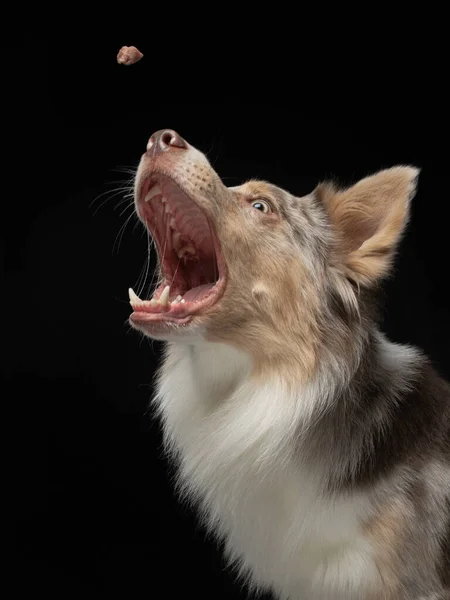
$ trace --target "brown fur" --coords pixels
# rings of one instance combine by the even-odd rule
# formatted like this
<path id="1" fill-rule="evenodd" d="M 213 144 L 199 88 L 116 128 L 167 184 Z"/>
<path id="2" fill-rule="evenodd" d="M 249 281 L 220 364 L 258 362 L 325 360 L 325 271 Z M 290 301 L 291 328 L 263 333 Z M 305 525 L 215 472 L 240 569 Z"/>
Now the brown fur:
<path id="1" fill-rule="evenodd" d="M 250 213 L 244 222 L 239 211 L 235 216 L 229 210 L 223 232 L 223 249 L 229 268 L 228 298 L 224 300 L 227 310 L 219 309 L 214 317 L 208 330 L 208 339 L 229 342 L 249 352 L 255 359 L 256 371 L 265 373 L 269 370 L 284 371 L 295 370 L 290 377 L 306 379 L 312 375 L 316 366 L 320 335 L 317 319 L 320 307 L 317 285 L 294 250 L 295 243 L 284 222 L 274 213 L 267 219 L 259 219 L 260 215 Z M 257 197 L 269 198 L 277 208 L 281 206 L 281 197 L 277 198 L 272 189 L 262 182 L 252 182 L 242 185 L 235 194 L 236 201 L 244 206 Z M 290 365 L 286 357 L 294 354 L 294 348 L 289 352 L 290 343 L 298 348 L 299 342 L 303 350 L 300 358 L 296 352 L 296 362 Z M 280 326 L 276 325 L 277 316 L 281 313 L 286 316 Z M 255 244 L 254 239 L 258 236 L 264 239 L 264 244 Z M 252 275 L 249 277 L 249 262 L 252 266 Z M 242 311 L 242 304 L 246 305 L 246 312 Z M 248 235 L 250 223 L 252 235 Z M 300 297 L 296 290 L 301 290 Z"/>
<path id="2" fill-rule="evenodd" d="M 324 203 L 340 237 L 339 251 L 343 266 L 348 275 L 361 283 L 372 283 L 387 274 L 391 265 L 398 239 L 405 227 L 408 215 L 409 201 L 414 191 L 418 171 L 410 167 L 396 167 L 376 174 L 364 179 L 345 191 L 337 191 L 329 184 L 318 188 L 318 192 Z"/>
<path id="3" fill-rule="evenodd" d="M 377 549 L 376 558 L 376 563 L 385 586 L 384 594 L 387 600 L 398 598 L 401 593 L 399 575 L 401 571 L 401 565 L 399 558 L 402 554 L 408 527 L 408 506 L 401 499 L 397 499 L 384 506 L 379 507 L 377 514 L 363 526 L 367 536 Z M 378 598 L 380 594 L 378 590 Z"/>

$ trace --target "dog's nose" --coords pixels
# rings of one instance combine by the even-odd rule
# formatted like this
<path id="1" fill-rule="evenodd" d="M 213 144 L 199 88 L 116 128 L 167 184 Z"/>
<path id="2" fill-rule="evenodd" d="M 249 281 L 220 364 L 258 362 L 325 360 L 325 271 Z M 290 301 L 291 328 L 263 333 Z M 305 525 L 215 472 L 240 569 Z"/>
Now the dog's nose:
<path id="1" fill-rule="evenodd" d="M 183 149 L 187 149 L 187 144 L 183 138 L 178 133 L 173 130 L 165 129 L 153 133 L 148 142 L 147 147 L 147 152 L 150 152 L 155 155 L 173 148 Z"/>

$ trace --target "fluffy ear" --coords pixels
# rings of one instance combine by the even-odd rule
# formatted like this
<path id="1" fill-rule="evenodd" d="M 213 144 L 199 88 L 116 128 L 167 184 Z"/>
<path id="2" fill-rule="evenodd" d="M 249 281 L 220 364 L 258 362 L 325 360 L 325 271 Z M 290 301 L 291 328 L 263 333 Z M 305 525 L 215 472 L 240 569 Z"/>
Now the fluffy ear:
<path id="1" fill-rule="evenodd" d="M 346 190 L 336 190 L 331 184 L 320 184 L 316 190 L 317 197 L 321 199 L 335 228 L 338 238 L 338 254 L 339 266 L 343 269 L 347 276 L 362 285 L 370 285 L 388 274 L 399 240 L 408 220 L 410 201 L 414 195 L 420 169 L 407 166 L 399 166 L 381 171 L 360 181 Z"/>

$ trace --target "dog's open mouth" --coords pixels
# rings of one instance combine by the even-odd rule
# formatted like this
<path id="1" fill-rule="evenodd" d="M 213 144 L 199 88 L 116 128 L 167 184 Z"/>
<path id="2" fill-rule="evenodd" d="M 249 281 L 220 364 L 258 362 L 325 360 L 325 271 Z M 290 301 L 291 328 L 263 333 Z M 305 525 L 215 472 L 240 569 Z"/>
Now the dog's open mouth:
<path id="1" fill-rule="evenodd" d="M 130 317 L 133 322 L 170 322 L 180 324 L 189 322 L 193 316 L 203 312 L 217 302 L 223 292 L 225 285 L 225 267 L 215 231 L 210 221 L 196 203 L 168 176 L 156 175 L 148 179 L 143 186 L 137 206 L 139 216 L 147 225 L 156 245 L 163 282 L 155 291 L 151 300 L 142 300 L 129 288 L 130 302 L 134 311 Z"/>

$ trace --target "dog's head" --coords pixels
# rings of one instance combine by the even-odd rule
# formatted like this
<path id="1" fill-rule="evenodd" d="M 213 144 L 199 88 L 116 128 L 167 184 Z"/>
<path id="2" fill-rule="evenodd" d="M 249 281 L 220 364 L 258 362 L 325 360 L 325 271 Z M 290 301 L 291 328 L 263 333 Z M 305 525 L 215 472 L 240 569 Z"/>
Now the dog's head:
<path id="1" fill-rule="evenodd" d="M 240 186 L 229 188 L 225 186 L 204 155 L 170 129 L 152 135 L 137 171 L 135 186 L 135 203 L 137 214 L 153 236 L 159 257 L 160 282 L 151 299 L 142 301 L 130 289 L 130 299 L 134 311 L 129 320 L 133 327 L 156 339 L 191 342 L 196 338 L 229 343 L 251 354 L 261 368 L 272 366 L 280 360 L 307 375 L 314 370 L 323 347 L 333 338 L 344 347 L 353 321 L 361 323 L 361 290 L 371 290 L 389 271 L 397 244 L 408 218 L 410 200 L 414 193 L 418 172 L 415 168 L 402 166 L 378 172 L 343 191 L 330 184 L 321 184 L 308 195 L 298 198 L 270 183 L 252 180 Z"/>

